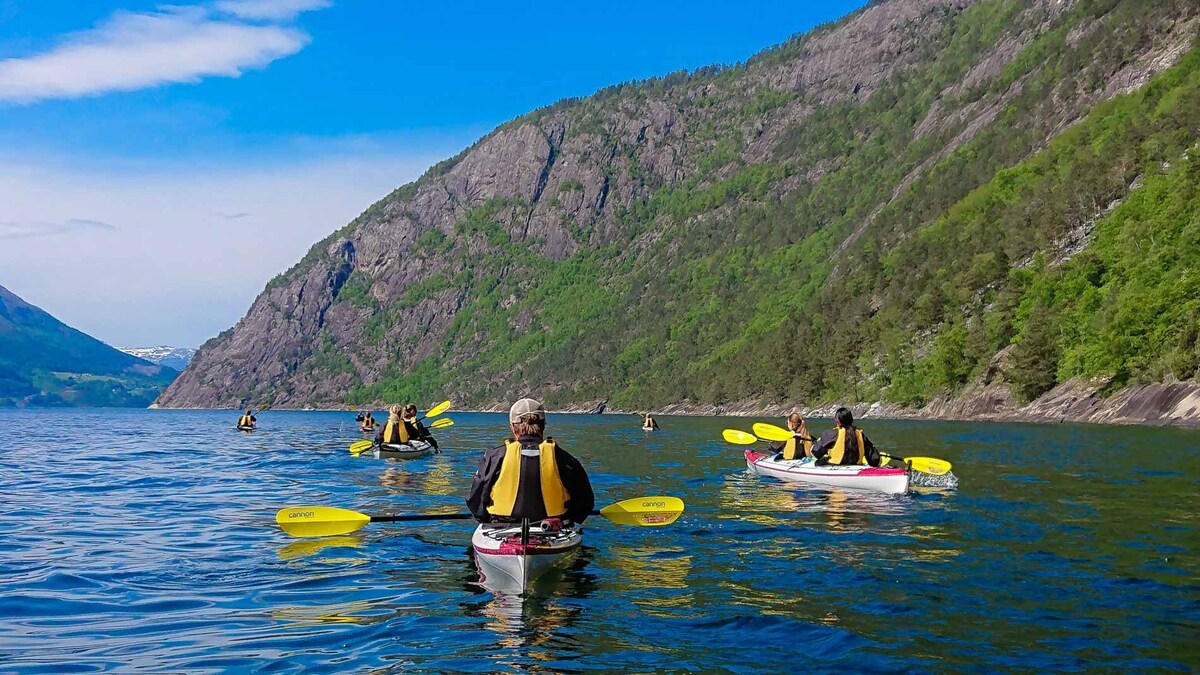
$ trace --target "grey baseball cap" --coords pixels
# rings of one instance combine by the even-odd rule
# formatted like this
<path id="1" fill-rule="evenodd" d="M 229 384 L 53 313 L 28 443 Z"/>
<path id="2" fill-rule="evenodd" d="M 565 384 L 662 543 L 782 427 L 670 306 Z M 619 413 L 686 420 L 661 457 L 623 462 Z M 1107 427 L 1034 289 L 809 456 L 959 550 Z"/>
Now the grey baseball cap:
<path id="1" fill-rule="evenodd" d="M 523 417 L 532 415 L 543 420 L 546 418 L 546 412 L 541 402 L 530 398 L 523 398 L 514 403 L 509 412 L 510 423 L 516 423 Z"/>

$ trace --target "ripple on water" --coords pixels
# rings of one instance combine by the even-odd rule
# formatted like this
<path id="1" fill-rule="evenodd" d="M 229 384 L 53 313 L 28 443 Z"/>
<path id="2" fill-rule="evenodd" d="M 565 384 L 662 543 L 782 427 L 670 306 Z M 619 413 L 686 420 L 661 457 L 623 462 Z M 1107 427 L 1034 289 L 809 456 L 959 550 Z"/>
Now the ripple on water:
<path id="1" fill-rule="evenodd" d="M 549 576 L 526 598 L 495 592 L 482 585 L 467 551 L 471 526 L 461 521 L 384 525 L 328 539 L 291 539 L 276 530 L 273 513 L 284 505 L 327 504 L 376 513 L 459 512 L 482 448 L 494 446 L 504 431 L 503 416 L 454 414 L 456 425 L 442 434 L 444 454 L 411 462 L 351 458 L 344 448 L 360 437 L 349 414 L 265 412 L 255 435 L 232 434 L 227 412 L 71 411 L 74 422 L 49 441 L 38 433 L 61 412 L 2 410 L 0 428 L 6 467 L 0 478 L 6 508 L 0 516 L 0 670 L 61 673 L 98 671 L 211 672 L 681 671 L 775 672 L 805 669 L 862 671 L 1176 669 L 1200 668 L 1200 656 L 1191 637 L 1200 621 L 1194 555 L 1197 458 L 1160 449 L 1195 446 L 1192 431 L 872 422 L 872 437 L 915 454 L 946 457 L 963 480 L 957 491 L 928 485 L 903 497 L 806 490 L 749 474 L 739 449 L 720 443 L 720 430 L 745 420 L 663 418 L 663 430 L 648 435 L 617 416 L 553 416 L 554 432 L 586 464 L 602 504 L 644 494 L 676 494 L 688 502 L 684 517 L 669 528 L 629 528 L 590 518 L 584 549 L 566 568 Z M 1021 459 L 1027 447 L 1059 447 L 1060 453 L 1035 463 Z M 1136 460 L 1137 474 L 1114 472 L 1112 463 Z"/>

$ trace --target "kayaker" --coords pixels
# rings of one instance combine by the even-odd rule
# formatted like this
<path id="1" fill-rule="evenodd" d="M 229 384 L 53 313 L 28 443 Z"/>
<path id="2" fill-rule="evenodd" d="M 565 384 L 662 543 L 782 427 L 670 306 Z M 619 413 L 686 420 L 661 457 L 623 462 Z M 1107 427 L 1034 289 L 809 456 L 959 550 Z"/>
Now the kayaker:
<path id="1" fill-rule="evenodd" d="M 417 416 L 417 408 L 414 404 L 410 403 L 405 405 L 402 411 L 402 419 L 407 428 L 411 438 L 429 443 L 434 449 L 435 454 L 440 454 L 440 449 L 436 440 Z"/>
<path id="2" fill-rule="evenodd" d="M 644 429 L 658 429 L 659 427 L 657 423 L 653 417 L 647 412 L 644 416 L 642 427 Z"/>
<path id="3" fill-rule="evenodd" d="M 251 410 L 247 409 L 244 414 L 240 418 L 237 424 L 238 428 L 248 428 L 253 429 L 256 425 L 256 417 L 253 415 Z"/>
<path id="4" fill-rule="evenodd" d="M 852 413 L 848 408 L 842 407 L 835 412 L 835 428 L 824 433 L 811 449 L 811 453 L 818 464 L 846 465 L 861 464 L 869 464 L 876 467 L 880 466 L 882 459 L 877 449 L 861 430 L 855 427 Z"/>
<path id="5" fill-rule="evenodd" d="M 412 438 L 408 429 L 402 418 L 402 407 L 398 405 L 392 405 L 388 410 L 388 419 L 375 438 L 376 445 L 398 445 L 408 443 Z M 364 420 L 364 429 L 366 424 Z"/>
<path id="6" fill-rule="evenodd" d="M 782 453 L 782 460 L 791 460 L 812 457 L 813 440 L 804 420 L 801 414 L 793 411 L 786 420 L 786 426 L 793 434 L 793 438 L 786 441 L 771 443 L 768 447 L 769 453 Z"/>
<path id="7" fill-rule="evenodd" d="M 471 513 L 481 522 L 519 522 L 523 519 L 534 521 L 562 518 L 583 523 L 594 507 L 594 495 L 586 472 L 581 464 L 551 438 L 544 435 L 547 422 L 545 410 L 541 403 L 533 399 L 522 398 L 510 408 L 510 430 L 513 435 L 498 446 L 486 451 L 480 461 L 467 501 Z"/>
<path id="8" fill-rule="evenodd" d="M 355 421 L 361 424 L 364 420 L 365 418 L 363 413 L 359 412 L 356 416 Z"/>
<path id="9" fill-rule="evenodd" d="M 376 421 L 373 418 L 371 412 L 367 411 L 364 415 L 364 418 L 361 424 L 361 429 L 364 431 L 372 431 L 377 425 Z"/>

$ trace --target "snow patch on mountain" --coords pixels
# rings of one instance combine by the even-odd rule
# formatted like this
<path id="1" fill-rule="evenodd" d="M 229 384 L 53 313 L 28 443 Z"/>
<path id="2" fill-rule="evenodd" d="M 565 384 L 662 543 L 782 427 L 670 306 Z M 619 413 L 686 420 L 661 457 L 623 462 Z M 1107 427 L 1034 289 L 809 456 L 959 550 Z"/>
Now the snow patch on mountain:
<path id="1" fill-rule="evenodd" d="M 190 361 L 196 352 L 196 349 L 178 347 L 162 346 L 154 347 L 117 347 L 121 351 L 153 363 L 171 368 L 178 371 L 182 371 Z"/>

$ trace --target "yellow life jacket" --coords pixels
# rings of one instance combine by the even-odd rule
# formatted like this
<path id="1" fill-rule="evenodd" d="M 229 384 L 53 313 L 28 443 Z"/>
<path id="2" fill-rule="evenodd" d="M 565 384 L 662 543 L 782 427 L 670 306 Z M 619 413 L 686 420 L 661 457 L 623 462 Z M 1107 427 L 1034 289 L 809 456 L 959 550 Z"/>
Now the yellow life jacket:
<path id="1" fill-rule="evenodd" d="M 486 509 L 490 514 L 505 517 L 511 516 L 515 506 L 520 482 L 521 458 L 521 444 L 515 440 L 505 440 L 506 449 L 498 478 L 491 491 L 492 504 Z M 547 439 L 539 445 L 540 490 L 547 517 L 555 517 L 563 515 L 566 511 L 565 504 L 570 498 L 559 474 L 556 458 L 556 443 L 551 439 Z"/>
<path id="2" fill-rule="evenodd" d="M 253 426 L 254 422 L 250 415 L 243 415 L 239 420 L 237 426 L 242 427 L 246 427 Z"/>
<path id="3" fill-rule="evenodd" d="M 839 428 L 837 440 L 827 455 L 828 463 L 834 465 L 839 465 L 843 463 L 843 459 L 846 451 L 846 428 Z M 867 464 L 864 438 L 861 430 L 855 428 L 855 437 L 859 453 L 858 464 Z"/>
<path id="4" fill-rule="evenodd" d="M 812 440 L 807 440 L 801 441 L 799 434 L 794 434 L 792 438 L 787 440 L 783 447 L 783 460 L 793 460 L 798 458 L 797 453 L 798 448 L 802 448 L 804 457 L 812 457 L 811 449 L 812 445 Z"/>
<path id="5" fill-rule="evenodd" d="M 407 427 L 402 421 L 394 421 L 389 419 L 383 431 L 382 442 L 385 444 L 400 444 L 407 443 L 410 439 Z"/>

